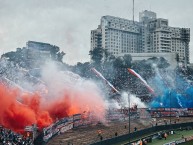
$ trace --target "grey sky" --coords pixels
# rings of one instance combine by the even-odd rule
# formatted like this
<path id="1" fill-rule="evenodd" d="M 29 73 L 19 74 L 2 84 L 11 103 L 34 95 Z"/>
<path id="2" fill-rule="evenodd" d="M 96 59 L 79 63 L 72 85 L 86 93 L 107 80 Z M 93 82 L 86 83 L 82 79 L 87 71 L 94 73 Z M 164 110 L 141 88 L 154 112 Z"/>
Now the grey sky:
<path id="1" fill-rule="evenodd" d="M 0 0 L 0 54 L 12 50 L 14 50 L 18 47 L 23 47 L 28 40 L 45 42 L 59 46 L 66 54 L 64 61 L 71 64 L 78 62 L 84 62 L 89 60 L 90 38 L 90 30 L 96 29 L 100 22 L 101 16 L 108 15 L 116 16 L 128 19 L 132 19 L 132 0 Z M 169 24 L 170 26 L 191 28 L 191 41 L 193 36 L 193 20 L 192 16 L 193 10 L 193 0 L 135 0 L 135 19 L 138 20 L 138 13 L 144 10 L 151 10 L 157 13 L 157 17 L 169 19 Z M 193 40 L 190 43 L 190 61 L 193 62 Z"/>

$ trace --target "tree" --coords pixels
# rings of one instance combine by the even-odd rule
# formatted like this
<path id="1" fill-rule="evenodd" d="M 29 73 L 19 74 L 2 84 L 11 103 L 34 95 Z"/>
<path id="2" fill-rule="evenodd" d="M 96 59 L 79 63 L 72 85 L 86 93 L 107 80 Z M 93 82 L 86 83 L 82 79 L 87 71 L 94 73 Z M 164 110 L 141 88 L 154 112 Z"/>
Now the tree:
<path id="1" fill-rule="evenodd" d="M 123 56 L 124 62 L 124 67 L 126 68 L 131 67 L 132 63 L 132 56 L 129 54 L 127 54 Z"/>
<path id="2" fill-rule="evenodd" d="M 103 58 L 104 50 L 103 48 L 99 47 L 97 48 L 92 49 L 94 50 L 89 51 L 89 55 L 91 55 L 91 58 L 93 62 L 97 64 L 101 64 Z"/>
<path id="3" fill-rule="evenodd" d="M 59 47 L 55 46 L 51 48 L 50 51 L 51 57 L 53 60 L 57 60 L 58 59 L 58 55 L 60 55 L 60 52 L 58 51 L 60 51 Z"/>
<path id="4" fill-rule="evenodd" d="M 112 57 L 112 56 L 108 51 L 107 49 L 104 49 L 104 62 L 109 61 L 110 57 Z"/>
<path id="5" fill-rule="evenodd" d="M 90 63 L 88 62 L 83 63 L 79 62 L 73 67 L 73 71 L 81 76 L 86 78 L 90 78 L 91 75 L 90 74 L 91 72 L 90 71 L 91 67 L 90 69 Z"/>
<path id="6" fill-rule="evenodd" d="M 63 56 L 66 54 L 63 52 L 63 51 L 56 54 L 57 58 L 58 61 L 62 62 L 63 58 Z"/>
<path id="7" fill-rule="evenodd" d="M 115 68 L 123 68 L 124 66 L 124 61 L 123 57 L 117 57 L 114 62 L 113 64 Z"/>

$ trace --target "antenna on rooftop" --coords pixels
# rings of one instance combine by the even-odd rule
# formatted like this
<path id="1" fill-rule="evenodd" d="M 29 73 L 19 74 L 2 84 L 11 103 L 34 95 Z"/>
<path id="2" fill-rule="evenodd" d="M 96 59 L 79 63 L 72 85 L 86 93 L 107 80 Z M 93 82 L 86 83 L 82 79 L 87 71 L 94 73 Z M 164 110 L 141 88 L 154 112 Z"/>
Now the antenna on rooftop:
<path id="1" fill-rule="evenodd" d="M 134 0 L 133 1 L 133 24 L 134 22 Z"/>

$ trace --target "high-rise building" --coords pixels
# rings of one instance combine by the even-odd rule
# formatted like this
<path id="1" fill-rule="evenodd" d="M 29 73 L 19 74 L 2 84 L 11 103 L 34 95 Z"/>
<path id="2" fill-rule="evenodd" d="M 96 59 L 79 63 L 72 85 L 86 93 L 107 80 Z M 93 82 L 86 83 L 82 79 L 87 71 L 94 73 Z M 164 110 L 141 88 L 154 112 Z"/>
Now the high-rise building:
<path id="1" fill-rule="evenodd" d="M 146 22 L 144 22 L 144 26 L 143 26 L 146 31 L 143 33 L 145 42 L 145 52 L 157 52 L 155 53 L 164 52 L 175 52 L 177 53 L 179 57 L 179 61 L 186 63 L 189 63 L 189 47 L 190 29 L 188 28 L 184 28 L 170 27 L 168 24 L 168 20 L 166 19 L 159 18 L 157 19 L 152 19 Z"/>
<path id="2" fill-rule="evenodd" d="M 112 54 L 116 56 L 121 53 L 132 53 L 143 52 L 142 47 L 142 42 L 141 27 L 141 23 L 137 22 L 133 22 L 132 20 L 129 20 L 121 18 L 110 16 L 103 16 L 101 19 L 101 23 L 97 29 L 91 31 L 91 50 L 95 49 L 93 48 L 98 48 L 95 46 L 100 46 L 107 50 Z"/>
<path id="3" fill-rule="evenodd" d="M 97 29 L 91 31 L 91 50 L 98 47 L 102 47 L 107 50 L 113 55 L 117 56 L 121 53 L 161 53 L 174 52 L 178 54 L 178 58 L 180 62 L 189 63 L 189 50 L 190 32 L 190 28 L 180 28 L 172 27 L 168 25 L 168 19 L 158 18 L 157 17 L 155 12 L 145 10 L 145 11 L 139 13 L 139 22 L 138 22 L 117 17 L 109 16 L 103 16 L 101 19 L 101 23 Z"/>
<path id="4" fill-rule="evenodd" d="M 91 50 L 94 50 L 92 49 L 96 48 L 102 47 L 102 33 L 101 26 L 100 24 L 96 30 L 91 30 Z"/>

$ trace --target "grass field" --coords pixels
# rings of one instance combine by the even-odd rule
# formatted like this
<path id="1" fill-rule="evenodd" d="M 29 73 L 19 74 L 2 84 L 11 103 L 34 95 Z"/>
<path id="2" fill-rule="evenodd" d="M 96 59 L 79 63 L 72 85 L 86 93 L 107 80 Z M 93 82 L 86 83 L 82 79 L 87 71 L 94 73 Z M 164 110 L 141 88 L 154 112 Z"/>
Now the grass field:
<path id="1" fill-rule="evenodd" d="M 167 139 L 165 140 L 164 138 L 160 140 L 161 139 L 154 139 L 153 138 L 152 143 L 148 143 L 148 145 L 164 145 L 162 144 L 167 143 L 173 141 L 178 140 L 182 138 L 182 134 L 184 137 L 188 137 L 193 135 L 193 130 L 185 130 L 181 131 L 175 131 L 175 134 L 171 135 L 168 135 Z M 193 145 L 193 144 L 192 140 L 191 142 L 188 142 L 180 145 Z M 114 144 L 117 145 L 123 145 L 129 142 L 127 141 L 123 141 L 125 142 Z M 140 138 L 146 137 L 144 136 Z"/>
<path id="2" fill-rule="evenodd" d="M 191 142 L 187 142 L 179 145 L 193 145 L 193 141 L 189 141 Z"/>
<path id="3" fill-rule="evenodd" d="M 167 142 L 174 141 L 180 139 L 181 139 L 182 135 L 185 137 L 188 137 L 193 135 L 193 130 L 187 130 L 189 131 L 183 130 L 185 131 L 176 131 L 175 134 L 171 135 L 168 136 L 166 140 L 164 138 L 160 140 L 158 139 L 156 139 L 152 140 L 152 143 L 148 143 L 148 145 L 163 145 L 165 143 L 169 143 Z M 192 145 L 193 143 L 191 142 L 186 143 L 188 144 L 185 143 L 181 145 Z"/>

